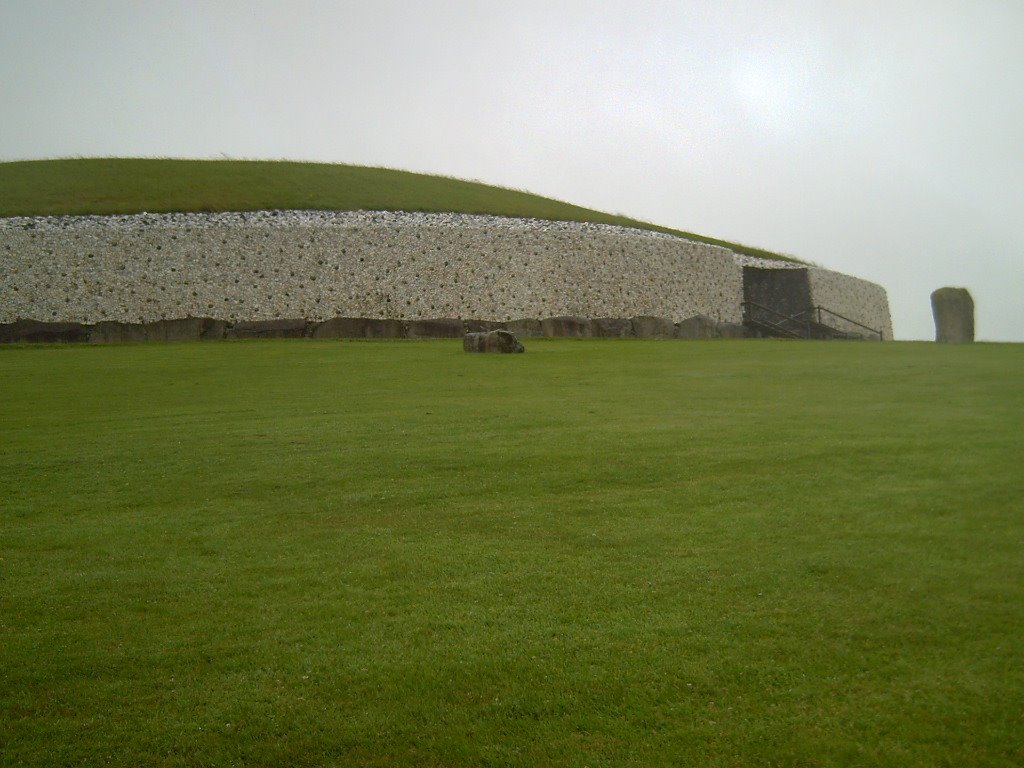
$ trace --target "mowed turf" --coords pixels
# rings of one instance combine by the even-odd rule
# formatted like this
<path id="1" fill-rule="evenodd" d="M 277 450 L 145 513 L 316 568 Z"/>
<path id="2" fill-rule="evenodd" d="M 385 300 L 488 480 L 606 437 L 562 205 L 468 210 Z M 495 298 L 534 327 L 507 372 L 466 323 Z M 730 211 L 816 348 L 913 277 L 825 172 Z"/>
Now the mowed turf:
<path id="1" fill-rule="evenodd" d="M 467 355 L 457 341 L 354 342 L 300 341 L 0 348 L 0 765 L 561 766 L 1012 766 L 1024 763 L 1024 346 L 739 341 L 695 342 L 528 340 L 525 356 Z"/>
<path id="2" fill-rule="evenodd" d="M 471 181 L 390 169 L 309 162 L 116 158 L 81 158 L 0 163 L 0 217 L 127 214 L 143 212 L 238 211 L 303 209 L 344 211 L 363 210 L 478 214 L 561 221 L 594 222 L 664 232 L 728 248 L 747 255 L 786 260 L 795 259 L 753 247 L 681 231 L 532 194 Z"/>

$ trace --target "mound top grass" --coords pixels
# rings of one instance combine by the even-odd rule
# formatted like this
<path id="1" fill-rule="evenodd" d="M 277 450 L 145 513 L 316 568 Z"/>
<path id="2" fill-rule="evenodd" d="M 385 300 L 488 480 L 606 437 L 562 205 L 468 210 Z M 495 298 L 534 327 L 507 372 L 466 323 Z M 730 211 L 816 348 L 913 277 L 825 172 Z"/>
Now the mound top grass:
<path id="1" fill-rule="evenodd" d="M 1021 514 L 1024 346 L 988 345 L 530 340 L 524 356 L 467 355 L 456 341 L 337 342 L 291 341 L 0 348 L 0 765 L 493 766 L 1018 766 L 1024 763 L 1024 518 Z"/>
<path id="2" fill-rule="evenodd" d="M 205 212 L 300 209 L 313 210 L 369 210 L 477 214 L 610 224 L 668 233 L 706 243 L 723 246 L 743 254 L 774 259 L 791 259 L 768 251 L 609 214 L 524 192 L 491 186 L 482 183 L 397 170 L 346 165 L 276 161 L 201 160 L 97 158 L 10 162 L 0 164 L 0 217 L 179 212 Z"/>

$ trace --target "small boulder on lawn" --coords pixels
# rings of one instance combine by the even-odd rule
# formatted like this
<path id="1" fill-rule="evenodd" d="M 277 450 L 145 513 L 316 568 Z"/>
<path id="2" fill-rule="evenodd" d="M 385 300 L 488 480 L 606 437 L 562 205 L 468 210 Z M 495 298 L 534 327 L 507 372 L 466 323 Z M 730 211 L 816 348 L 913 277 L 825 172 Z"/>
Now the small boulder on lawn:
<path id="1" fill-rule="evenodd" d="M 464 351 L 473 352 L 520 353 L 526 351 L 515 335 L 509 331 L 502 329 L 497 329 L 487 332 L 467 333 L 464 337 Z"/>

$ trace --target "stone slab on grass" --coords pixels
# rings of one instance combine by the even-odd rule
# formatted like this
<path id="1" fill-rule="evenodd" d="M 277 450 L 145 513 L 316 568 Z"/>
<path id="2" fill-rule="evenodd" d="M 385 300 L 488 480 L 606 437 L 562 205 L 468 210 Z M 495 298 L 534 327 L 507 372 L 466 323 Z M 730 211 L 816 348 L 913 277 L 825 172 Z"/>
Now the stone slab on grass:
<path id="1" fill-rule="evenodd" d="M 463 349 L 468 352 L 497 353 L 521 353 L 526 350 L 513 333 L 503 329 L 497 329 L 489 332 L 472 332 L 465 335 L 463 341 Z"/>

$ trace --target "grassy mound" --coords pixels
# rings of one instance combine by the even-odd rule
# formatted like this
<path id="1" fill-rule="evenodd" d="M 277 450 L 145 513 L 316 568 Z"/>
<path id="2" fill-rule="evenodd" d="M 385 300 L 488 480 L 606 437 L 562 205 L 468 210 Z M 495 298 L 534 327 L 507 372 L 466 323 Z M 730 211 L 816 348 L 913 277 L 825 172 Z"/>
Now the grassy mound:
<path id="1" fill-rule="evenodd" d="M 608 214 L 523 192 L 462 180 L 387 169 L 331 164 L 259 161 L 211 161 L 152 159 L 72 159 L 0 163 L 0 217 L 42 215 L 139 213 L 143 212 L 284 210 L 291 209 L 342 210 L 377 210 L 423 212 L 450 212 L 613 224 L 670 233 L 707 243 L 726 246 L 740 253 L 768 258 L 788 258 L 767 251 Z"/>
<path id="2" fill-rule="evenodd" d="M 1020 715 L 1024 710 L 1021 426 L 1021 345 L 975 345 L 734 342 L 681 343 L 532 340 L 521 357 L 466 355 L 458 342 L 259 342 L 0 349 L 0 468 L 0 763 L 14 765 L 706 766 L 801 765 L 1024 765 Z"/>

